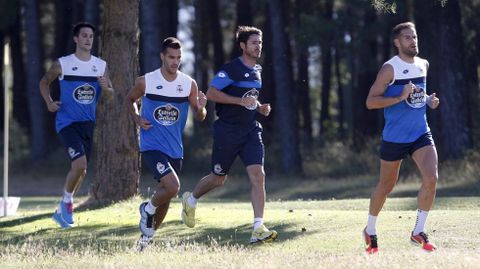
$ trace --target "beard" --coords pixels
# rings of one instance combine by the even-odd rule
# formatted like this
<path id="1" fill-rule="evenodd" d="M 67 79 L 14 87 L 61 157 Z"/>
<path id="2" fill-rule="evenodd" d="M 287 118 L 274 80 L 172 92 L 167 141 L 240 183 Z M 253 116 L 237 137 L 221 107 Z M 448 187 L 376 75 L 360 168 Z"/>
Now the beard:
<path id="1" fill-rule="evenodd" d="M 418 55 L 418 49 L 411 48 L 407 48 L 402 51 L 405 55 L 406 55 L 413 58 L 414 57 Z"/>

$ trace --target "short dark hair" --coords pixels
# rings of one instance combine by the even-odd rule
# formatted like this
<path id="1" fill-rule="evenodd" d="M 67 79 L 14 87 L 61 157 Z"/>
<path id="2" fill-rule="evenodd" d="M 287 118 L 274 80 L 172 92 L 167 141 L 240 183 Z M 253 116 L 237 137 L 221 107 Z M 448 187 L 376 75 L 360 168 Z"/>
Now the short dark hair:
<path id="1" fill-rule="evenodd" d="M 236 40 L 239 47 L 241 42 L 246 43 L 251 35 L 257 35 L 262 36 L 262 31 L 259 29 L 255 27 L 251 26 L 238 26 L 236 33 Z"/>
<path id="2" fill-rule="evenodd" d="M 402 30 L 409 28 L 415 29 L 415 24 L 411 22 L 405 22 L 403 23 L 397 24 L 392 30 L 392 40 L 397 39 L 400 34 Z"/>
<path id="3" fill-rule="evenodd" d="M 79 35 L 81 29 L 86 27 L 92 29 L 93 33 L 95 33 L 96 29 L 93 25 L 93 24 L 86 22 L 78 22 L 78 23 L 74 25 L 73 30 L 73 34 L 74 36 L 78 36 L 78 33 Z"/>
<path id="4" fill-rule="evenodd" d="M 167 49 L 168 48 L 177 49 L 181 49 L 182 46 L 180 40 L 174 37 L 169 37 L 165 39 L 164 38 L 162 45 L 161 53 L 165 53 Z"/>

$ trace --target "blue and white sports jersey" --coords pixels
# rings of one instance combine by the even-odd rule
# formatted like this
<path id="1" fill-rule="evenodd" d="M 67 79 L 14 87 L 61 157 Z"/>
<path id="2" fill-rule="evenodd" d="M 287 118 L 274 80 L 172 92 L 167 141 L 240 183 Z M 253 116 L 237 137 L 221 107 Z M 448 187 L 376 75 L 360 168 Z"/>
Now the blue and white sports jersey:
<path id="1" fill-rule="evenodd" d="M 428 65 L 427 60 L 415 56 L 414 63 L 407 63 L 397 56 L 395 56 L 385 63 L 391 65 L 394 71 L 394 76 L 393 80 L 387 88 L 384 94 L 385 97 L 393 97 L 400 96 L 403 90 L 404 85 L 411 81 L 416 86 L 416 90 L 405 100 L 397 104 L 384 108 L 385 125 L 383 132 L 383 140 L 388 142 L 401 143 L 411 143 L 430 130 L 426 117 L 426 102 L 427 92 L 426 81 Z"/>
<path id="2" fill-rule="evenodd" d="M 106 68 L 106 62 L 99 58 L 92 56 L 89 61 L 82 61 L 72 54 L 58 59 L 61 66 L 62 73 L 59 78 L 60 86 L 60 99 L 61 103 L 60 108 L 56 114 L 56 129 L 57 133 L 65 127 L 75 122 L 88 121 L 95 121 L 96 117 L 96 104 L 101 92 L 101 88 L 97 76 L 103 76 Z"/>
<path id="3" fill-rule="evenodd" d="M 261 78 L 261 71 L 262 69 L 260 65 L 256 65 L 252 68 L 245 65 L 240 58 L 236 58 L 222 67 L 217 73 L 213 79 L 210 85 L 223 92 L 231 96 L 240 97 L 251 95 L 258 97 L 262 85 Z M 242 106 L 236 105 L 216 103 L 216 111 L 220 121 L 228 124 L 235 125 L 241 128 L 251 126 L 255 126 L 256 120 L 255 122 L 256 110 L 249 110 Z"/>
<path id="4" fill-rule="evenodd" d="M 159 68 L 145 75 L 145 94 L 142 98 L 141 115 L 151 123 L 152 127 L 148 130 L 140 129 L 140 151 L 158 150 L 172 158 L 183 158 L 183 154 L 182 133 L 187 120 L 189 106 L 189 102 L 188 98 L 190 94 L 193 79 L 182 72 L 178 71 L 176 79 L 172 82 L 165 80 Z"/>

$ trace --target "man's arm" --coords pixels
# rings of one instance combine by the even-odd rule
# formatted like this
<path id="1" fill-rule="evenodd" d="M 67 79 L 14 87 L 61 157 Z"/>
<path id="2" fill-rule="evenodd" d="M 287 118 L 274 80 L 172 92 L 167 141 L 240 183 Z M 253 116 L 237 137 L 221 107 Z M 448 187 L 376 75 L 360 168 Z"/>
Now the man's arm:
<path id="1" fill-rule="evenodd" d="M 127 95 L 124 100 L 124 104 L 128 114 L 129 114 L 137 125 L 146 130 L 148 130 L 152 125 L 148 120 L 144 119 L 139 115 L 138 108 L 136 102 L 139 98 L 145 94 L 145 77 L 141 76 L 136 79 L 133 87 Z"/>
<path id="2" fill-rule="evenodd" d="M 254 105 L 257 101 L 256 98 L 252 97 L 245 98 L 243 99 L 239 97 L 232 96 L 225 93 L 212 86 L 210 86 L 208 90 L 206 95 L 208 100 L 212 101 L 216 103 L 229 104 L 244 106 L 246 107 Z"/>
<path id="3" fill-rule="evenodd" d="M 105 70 L 105 71 L 103 75 L 98 77 L 98 81 L 104 93 L 107 100 L 111 100 L 113 97 L 114 90 L 112 84 L 112 83 L 109 77 L 108 67 L 106 65 Z"/>
<path id="4" fill-rule="evenodd" d="M 50 93 L 50 86 L 51 82 L 55 79 L 60 75 L 61 75 L 61 66 L 57 58 L 52 64 L 50 68 L 47 72 L 41 79 L 39 83 L 39 86 L 40 92 L 47 106 L 47 108 L 50 112 L 54 112 L 58 110 L 60 107 L 61 102 L 59 101 L 54 101 L 51 96 Z"/>
<path id="5" fill-rule="evenodd" d="M 394 74 L 393 67 L 389 64 L 384 64 L 377 75 L 377 77 L 370 90 L 366 100 L 366 105 L 368 109 L 378 109 L 387 107 L 398 103 L 406 99 L 412 93 L 415 88 L 415 85 L 411 83 L 405 85 L 402 92 L 400 96 L 391 97 L 387 97 L 383 96 L 385 91 L 389 84 L 393 80 Z"/>
<path id="6" fill-rule="evenodd" d="M 205 107 L 207 103 L 207 99 L 204 93 L 198 90 L 198 88 L 197 83 L 193 80 L 192 82 L 190 95 L 188 97 L 190 105 L 192 108 L 195 114 L 195 119 L 199 121 L 203 121 L 205 118 L 207 113 Z"/>

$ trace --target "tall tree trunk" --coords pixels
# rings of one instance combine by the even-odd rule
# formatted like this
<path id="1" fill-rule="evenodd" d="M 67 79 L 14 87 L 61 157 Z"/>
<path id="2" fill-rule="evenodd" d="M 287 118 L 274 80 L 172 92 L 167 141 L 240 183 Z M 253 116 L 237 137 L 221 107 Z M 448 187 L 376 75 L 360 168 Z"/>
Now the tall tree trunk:
<path id="1" fill-rule="evenodd" d="M 108 102 L 103 99 L 99 103 L 97 115 L 97 126 L 95 138 L 94 149 L 96 160 L 94 170 L 95 175 L 90 191 L 90 202 L 102 203 L 121 200 L 131 197 L 137 193 L 140 175 L 140 163 L 138 143 L 138 131 L 134 123 L 127 114 L 123 105 L 123 99 L 134 84 L 135 79 L 138 74 L 138 24 L 139 0 L 104 0 L 103 29 L 102 38 L 101 55 L 108 63 L 111 78 L 115 92 L 113 99 Z"/>
<path id="2" fill-rule="evenodd" d="M 198 84 L 199 89 L 206 92 L 209 84 L 208 73 L 211 68 L 209 60 L 210 58 L 209 54 L 210 34 L 210 12 L 209 1 L 205 0 L 199 0 L 194 2 L 195 14 L 195 21 L 192 27 L 193 31 L 194 47 L 195 61 L 194 66 L 195 78 Z M 207 119 L 203 122 L 194 121 L 194 128 L 195 134 L 201 130 L 206 130 L 211 124 L 215 120 L 214 103 L 210 102 L 207 105 Z M 216 72 L 219 70 L 213 70 Z"/>
<path id="3" fill-rule="evenodd" d="M 251 26 L 253 25 L 252 14 L 251 0 L 237 0 L 236 3 L 236 16 L 235 31 L 237 27 L 242 25 Z M 232 48 L 230 55 L 231 59 L 238 57 L 241 55 L 240 49 L 237 43 L 236 42 L 236 38 L 234 35 L 233 39 L 233 43 Z"/>
<path id="4" fill-rule="evenodd" d="M 84 5 L 83 16 L 85 21 L 91 23 L 95 26 L 97 30 L 96 37 L 101 36 L 99 35 L 100 25 L 100 5 L 99 0 L 86 0 L 84 1 Z M 99 44 L 99 42 L 94 42 L 92 49 L 92 54 L 97 55 Z"/>
<path id="5" fill-rule="evenodd" d="M 361 44 L 357 44 L 359 52 L 356 64 L 357 73 L 355 78 L 357 82 L 353 90 L 353 138 L 354 144 L 357 150 L 361 150 L 369 138 L 379 133 L 379 126 L 377 113 L 381 110 L 367 110 L 365 103 L 370 88 L 374 81 L 380 66 L 376 60 L 378 51 L 377 38 L 378 33 L 377 29 L 370 27 L 370 25 L 375 25 L 377 18 L 374 10 L 370 9 L 364 14 L 363 28 L 358 35 L 362 37 L 357 42 L 361 41 Z"/>
<path id="6" fill-rule="evenodd" d="M 209 15 L 211 34 L 211 41 L 213 46 L 214 58 L 214 69 L 217 70 L 225 63 L 225 60 L 223 46 L 223 36 L 220 21 L 219 13 L 218 0 L 211 0 L 210 3 L 210 17 Z"/>
<path id="7" fill-rule="evenodd" d="M 433 134 L 437 142 L 440 158 L 449 159 L 461 157 L 464 151 L 472 146 L 471 139 L 472 131 L 468 120 L 470 110 L 468 98 L 466 70 L 464 65 L 465 55 L 464 39 L 462 34 L 460 9 L 458 0 L 449 0 L 443 8 L 438 2 L 419 1 L 419 12 L 416 17 L 419 25 L 424 25 L 417 28 L 419 35 L 420 52 L 430 63 L 427 80 L 427 89 L 428 93 L 436 92 L 441 102 L 438 111 L 431 111 Z"/>
<path id="8" fill-rule="evenodd" d="M 55 10 L 56 14 L 55 19 L 55 23 L 54 56 L 54 60 L 62 56 L 72 53 L 75 45 L 73 41 L 72 27 L 76 22 L 77 19 L 75 15 L 76 13 L 77 15 L 75 1 L 55 0 Z"/>
<path id="9" fill-rule="evenodd" d="M 31 120 L 31 133 L 30 140 L 31 146 L 30 159 L 35 162 L 39 160 L 45 156 L 47 152 L 47 129 L 53 126 L 47 126 L 47 118 L 45 105 L 39 93 L 38 84 L 41 78 L 43 71 L 43 58 L 40 21 L 38 11 L 38 2 L 35 0 L 25 0 L 24 4 L 25 12 L 25 31 L 26 53 L 26 82 L 29 113 Z"/>
<path id="10" fill-rule="evenodd" d="M 165 38 L 173 36 L 176 37 L 178 29 L 178 16 L 179 4 L 178 0 L 160 0 L 158 9 L 159 19 L 159 25 L 158 29 L 160 32 L 160 41 L 163 41 Z"/>
<path id="11" fill-rule="evenodd" d="M 19 124 L 23 128 L 29 133 L 31 134 L 31 129 L 30 114 L 29 114 L 27 93 L 25 90 L 25 74 L 23 56 L 22 51 L 23 43 L 19 29 L 21 29 L 21 16 L 18 14 L 15 24 L 9 29 L 9 33 L 11 44 L 16 44 L 10 47 L 12 69 L 13 71 L 13 84 L 12 95 L 13 99 L 12 112 L 13 117 Z M 19 13 L 20 7 L 17 12 Z"/>
<path id="12" fill-rule="evenodd" d="M 302 34 L 300 37 L 296 39 L 295 47 L 297 52 L 296 56 L 297 68 L 297 80 L 296 85 L 298 96 L 298 106 L 301 111 L 301 116 L 302 129 L 305 137 L 310 143 L 313 134 L 312 127 L 312 123 L 309 81 L 309 64 L 308 60 L 309 54 L 308 50 L 309 48 L 307 39 L 308 39 L 307 35 L 302 32 L 303 25 L 300 17 L 304 14 L 308 14 L 312 5 L 310 0 L 297 0 L 295 4 L 295 16 L 294 16 L 296 31 Z"/>
<path id="13" fill-rule="evenodd" d="M 276 82 L 276 108 L 282 111 L 276 114 L 276 134 L 277 143 L 282 146 L 282 156 L 281 163 L 284 174 L 293 174 L 302 173 L 302 163 L 300 155 L 297 129 L 296 112 L 297 110 L 295 100 L 292 100 L 292 96 L 295 96 L 293 84 L 292 74 L 290 62 L 291 61 L 290 52 L 288 51 L 289 45 L 289 39 L 286 30 L 285 15 L 285 0 L 280 1 L 271 1 L 269 4 L 269 11 L 271 23 L 273 51 L 267 53 L 273 53 L 274 74 L 274 78 Z"/>
<path id="14" fill-rule="evenodd" d="M 340 53 L 341 49 L 338 45 L 335 50 L 334 58 L 335 66 L 335 75 L 337 84 L 338 96 L 338 108 L 339 112 L 338 121 L 339 129 L 338 131 L 341 139 L 344 139 L 346 137 L 345 126 L 345 106 L 344 89 L 342 83 L 342 76 L 340 71 L 341 57 Z M 337 45 L 338 43 L 339 42 L 337 38 Z"/>
<path id="15" fill-rule="evenodd" d="M 326 0 L 324 7 L 323 16 L 326 27 L 325 28 L 324 38 L 321 43 L 321 51 L 322 73 L 322 85 L 321 102 L 320 125 L 320 134 L 326 133 L 330 120 L 330 111 L 329 113 L 330 105 L 331 83 L 332 55 L 331 48 L 332 44 L 333 34 L 334 29 L 331 27 L 332 23 L 333 7 L 333 0 Z"/>
<path id="16" fill-rule="evenodd" d="M 164 25 L 160 25 L 160 19 L 158 13 L 159 8 L 157 0 L 144 0 L 140 2 L 140 22 L 141 32 L 140 37 L 141 73 L 143 74 L 154 70 L 160 67 L 160 59 L 161 41 L 159 28 L 165 27 Z"/>

